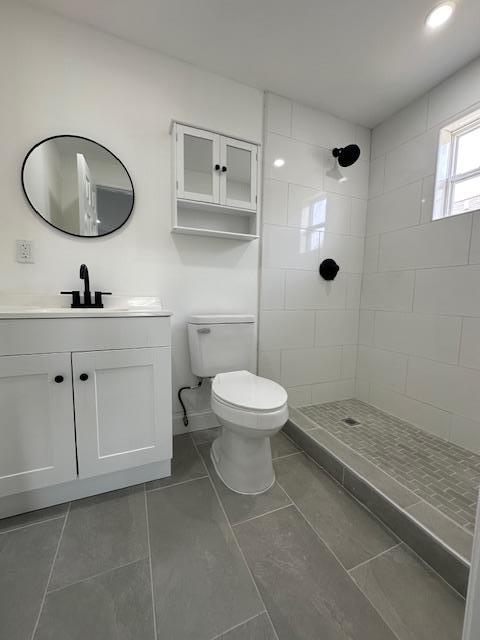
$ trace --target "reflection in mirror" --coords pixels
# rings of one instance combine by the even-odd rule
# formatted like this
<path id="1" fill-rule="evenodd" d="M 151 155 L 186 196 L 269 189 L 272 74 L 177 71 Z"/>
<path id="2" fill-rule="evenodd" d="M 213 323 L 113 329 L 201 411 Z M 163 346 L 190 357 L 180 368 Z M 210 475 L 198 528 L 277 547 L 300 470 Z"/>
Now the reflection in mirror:
<path id="1" fill-rule="evenodd" d="M 31 149 L 25 159 L 22 170 L 22 182 L 25 193 L 31 206 L 41 217 L 54 227 L 72 235 L 90 237 L 107 235 L 122 226 L 130 216 L 134 202 L 133 184 L 127 171 L 121 161 L 103 146 L 91 140 L 76 136 L 55 136 L 41 142 Z"/>

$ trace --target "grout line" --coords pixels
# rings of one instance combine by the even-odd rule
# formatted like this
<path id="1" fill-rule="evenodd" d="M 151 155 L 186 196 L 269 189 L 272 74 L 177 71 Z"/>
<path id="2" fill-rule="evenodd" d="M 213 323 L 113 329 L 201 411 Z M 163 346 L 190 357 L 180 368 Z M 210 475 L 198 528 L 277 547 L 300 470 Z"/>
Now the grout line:
<path id="1" fill-rule="evenodd" d="M 234 527 L 251 521 L 276 512 L 284 509 L 294 505 L 294 504 L 290 497 L 286 493 L 282 487 L 277 484 L 284 492 L 287 496 L 290 501 L 289 503 L 280 507 L 273 509 L 261 514 L 233 523 L 231 523 L 231 526 Z"/>
<path id="2" fill-rule="evenodd" d="M 272 462 L 286 458 L 300 454 L 303 452 L 299 450 L 288 454 L 281 455 L 274 458 L 272 456 Z"/>
<path id="3" fill-rule="evenodd" d="M 40 607 L 31 636 L 31 640 L 34 640 L 45 603 L 48 591 L 49 586 L 53 575 L 54 568 L 58 555 L 60 547 L 64 532 L 70 512 L 71 508 L 71 502 L 69 502 L 67 510 L 62 527 L 60 533 L 58 541 L 52 562 L 48 578 L 46 583 L 44 592 Z"/>
<path id="4" fill-rule="evenodd" d="M 53 589 L 48 590 L 48 595 L 54 593 L 67 589 L 78 584 L 83 583 L 101 576 L 129 566 L 137 563 L 147 559 L 145 556 L 111 568 L 105 570 L 86 577 Z"/>
<path id="5" fill-rule="evenodd" d="M 239 552 L 257 593 L 259 599 L 264 608 L 264 610 L 275 634 L 276 640 L 280 640 L 269 613 L 250 568 L 247 562 L 244 554 L 237 537 L 227 515 L 224 507 L 212 478 L 195 442 L 193 442 L 195 448 L 208 474 L 208 479 L 221 509 L 223 513 L 228 527 Z"/>
<path id="6" fill-rule="evenodd" d="M 391 547 L 379 553 L 371 558 L 360 563 L 349 569 L 348 570 L 349 573 L 352 572 L 358 568 L 369 563 L 370 562 L 380 557 L 398 547 L 402 545 L 402 542 L 399 542 Z"/>
<path id="7" fill-rule="evenodd" d="M 146 494 L 147 493 L 151 493 L 162 490 L 170 488 L 176 486 L 193 482 L 197 480 L 204 479 L 208 476 L 204 475 L 202 476 L 185 480 L 166 485 L 161 487 L 157 487 L 150 489 L 145 489 Z"/>
<path id="8" fill-rule="evenodd" d="M 64 514 L 46 519 L 33 522 L 27 524 L 2 531 L 0 531 L 0 536 L 5 534 L 14 532 L 49 522 L 56 520 L 59 520 L 66 517 L 66 511 Z M 19 514 L 22 515 L 24 514 Z"/>
<path id="9" fill-rule="evenodd" d="M 149 517 L 147 495 L 146 486 L 146 482 L 144 485 L 144 496 L 145 510 L 146 522 L 147 544 L 148 554 L 149 568 L 151 591 L 152 609 L 153 617 L 153 621 L 154 639 L 157 640 L 158 637 L 157 632 L 156 611 L 154 591 L 153 582 L 153 574 L 151 552 L 150 536 L 149 525 Z"/>
<path id="10" fill-rule="evenodd" d="M 216 635 L 210 640 L 221 640 L 225 634 L 226 634 L 236 629 L 253 620 L 267 612 L 264 610 L 233 626 L 217 635 Z"/>

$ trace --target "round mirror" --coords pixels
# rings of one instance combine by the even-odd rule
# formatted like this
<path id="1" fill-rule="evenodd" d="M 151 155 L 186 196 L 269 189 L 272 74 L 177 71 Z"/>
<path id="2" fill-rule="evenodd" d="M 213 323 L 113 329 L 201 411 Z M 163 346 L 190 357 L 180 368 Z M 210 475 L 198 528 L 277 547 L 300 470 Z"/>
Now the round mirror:
<path id="1" fill-rule="evenodd" d="M 127 170 L 120 160 L 107 149 L 94 141 L 83 137 L 70 135 L 62 135 L 45 139 L 33 147 L 26 156 L 22 168 L 22 185 L 27 198 L 33 209 L 47 222 L 56 228 L 71 235 L 86 237 L 95 237 L 107 235 L 120 228 L 128 219 L 132 211 L 134 203 L 134 191 L 132 182 Z"/>

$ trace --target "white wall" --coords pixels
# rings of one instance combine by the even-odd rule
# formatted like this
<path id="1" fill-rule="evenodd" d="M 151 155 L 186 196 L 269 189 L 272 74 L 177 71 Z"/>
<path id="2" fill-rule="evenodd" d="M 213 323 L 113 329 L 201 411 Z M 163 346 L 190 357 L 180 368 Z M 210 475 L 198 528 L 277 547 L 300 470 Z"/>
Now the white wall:
<path id="1" fill-rule="evenodd" d="M 480 213 L 467 214 L 431 222 L 437 142 L 441 126 L 480 104 L 480 60 L 477 60 L 373 130 L 370 190 L 359 337 L 358 396 L 389 412 L 469 449 L 480 450 Z"/>
<path id="2" fill-rule="evenodd" d="M 2 196 L 0 246 L 0 291 L 44 292 L 53 293 L 79 286 L 78 267 L 83 261 L 90 267 L 93 287 L 121 294 L 161 295 L 167 308 L 173 309 L 173 388 L 193 382 L 190 372 L 185 329 L 186 314 L 196 312 L 257 312 L 258 242 L 240 243 L 228 240 L 171 235 L 170 119 L 174 118 L 250 139 L 262 141 L 263 96 L 261 92 L 45 12 L 2 1 L 0 20 L 0 83 L 3 89 L 0 104 L 0 131 L 2 162 L 0 189 Z M 103 144 L 124 162 L 134 182 L 136 200 L 134 212 L 128 224 L 112 236 L 96 239 L 76 239 L 53 230 L 30 209 L 20 187 L 20 169 L 25 153 L 39 140 L 62 132 L 86 136 Z M 33 240 L 35 247 L 35 265 L 17 264 L 14 260 L 16 238 Z M 202 411 L 208 407 L 208 389 L 192 408 Z"/>
<path id="3" fill-rule="evenodd" d="M 290 403 L 297 406 L 352 397 L 354 393 L 354 383 L 357 354 L 358 321 L 367 201 L 370 146 L 370 134 L 368 130 L 269 93 L 266 106 L 266 132 L 261 293 L 260 302 L 259 373 L 278 381 L 288 389 Z M 352 167 L 343 171 L 349 180 L 341 185 L 324 174 L 333 164 L 331 148 L 355 142 L 361 146 L 361 159 Z M 324 258 L 335 258 L 341 269 L 336 279 L 329 284 L 320 277 L 317 267 Z M 281 168 L 274 168 L 274 158 L 283 158 L 286 164 Z"/>

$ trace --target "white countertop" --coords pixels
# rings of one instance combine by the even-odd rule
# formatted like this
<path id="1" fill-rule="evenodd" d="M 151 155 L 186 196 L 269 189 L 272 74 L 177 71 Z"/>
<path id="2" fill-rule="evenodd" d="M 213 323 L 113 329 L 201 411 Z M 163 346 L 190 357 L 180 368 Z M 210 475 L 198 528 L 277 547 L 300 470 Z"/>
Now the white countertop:
<path id="1" fill-rule="evenodd" d="M 164 308 L 160 299 L 155 297 L 125 296 L 105 296 L 103 300 L 104 308 L 80 308 L 74 309 L 70 308 L 71 300 L 68 296 L 32 294 L 6 294 L 0 293 L 0 319 L 67 318 L 130 317 L 149 317 L 156 316 L 160 317 L 171 316 L 172 312 Z"/>

